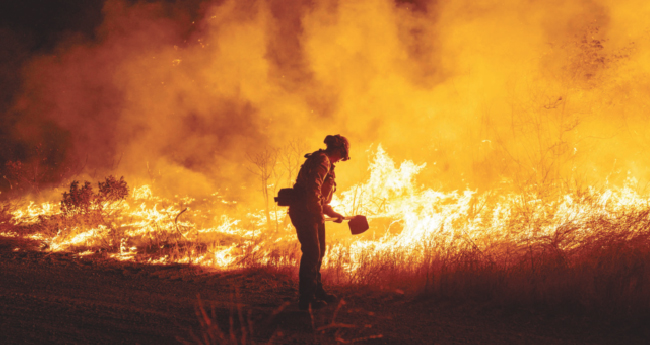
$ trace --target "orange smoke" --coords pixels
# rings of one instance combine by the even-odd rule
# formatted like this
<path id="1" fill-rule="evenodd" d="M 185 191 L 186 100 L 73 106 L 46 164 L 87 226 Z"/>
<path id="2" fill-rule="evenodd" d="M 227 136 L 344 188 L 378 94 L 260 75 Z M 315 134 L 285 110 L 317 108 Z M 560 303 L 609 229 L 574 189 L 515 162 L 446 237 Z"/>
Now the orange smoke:
<path id="1" fill-rule="evenodd" d="M 579 180 L 594 183 L 618 182 L 630 174 L 642 179 L 648 178 L 646 148 L 649 56 L 647 16 L 650 6 L 642 1 L 580 1 L 576 2 L 468 1 L 439 2 L 413 1 L 204 1 L 196 19 L 178 5 L 110 0 L 104 4 L 104 19 L 93 42 L 62 43 L 54 56 L 40 56 L 27 66 L 22 91 L 11 110 L 26 118 L 14 129 L 36 143 L 55 127 L 69 165 L 83 166 L 88 175 L 117 170 L 136 185 L 154 180 L 162 193 L 206 195 L 221 187 L 238 194 L 242 186 L 251 185 L 253 176 L 244 168 L 245 154 L 286 144 L 291 138 L 306 138 L 308 151 L 322 146 L 324 135 L 340 133 L 351 138 L 353 160 L 340 166 L 339 185 L 350 186 L 366 177 L 367 149 L 380 143 L 399 161 L 406 159 L 428 164 L 419 179 L 435 189 L 489 189 L 507 186 L 544 187 Z"/>

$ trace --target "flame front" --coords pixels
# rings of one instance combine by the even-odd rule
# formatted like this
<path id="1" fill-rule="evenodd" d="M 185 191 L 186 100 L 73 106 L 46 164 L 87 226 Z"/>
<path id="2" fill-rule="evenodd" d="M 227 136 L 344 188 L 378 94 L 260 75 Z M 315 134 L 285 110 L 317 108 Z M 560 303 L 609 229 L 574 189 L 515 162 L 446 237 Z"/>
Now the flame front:
<path id="1" fill-rule="evenodd" d="M 341 226 L 329 225 L 328 252 L 324 262 L 325 271 L 336 272 L 338 280 L 349 281 L 366 279 L 393 265 L 401 271 L 419 271 L 434 256 L 455 256 L 478 252 L 485 262 L 504 266 L 521 264 L 521 257 L 531 250 L 555 250 L 568 257 L 606 233 L 632 238 L 649 221 L 648 198 L 634 192 L 636 180 L 630 179 L 624 187 L 597 191 L 593 187 L 547 199 L 536 198 L 533 194 L 499 194 L 470 191 L 443 193 L 417 185 L 416 177 L 426 167 L 407 160 L 398 166 L 379 145 L 373 155 L 367 180 L 344 191 L 331 204 L 349 215 L 363 214 L 368 216 L 371 229 L 363 235 L 354 237 Z M 297 240 L 283 209 L 272 213 L 272 221 L 279 224 L 278 228 L 268 229 L 263 210 L 245 213 L 239 218 L 219 212 L 220 205 L 228 204 L 218 193 L 200 202 L 190 198 L 163 199 L 155 196 L 147 184 L 133 189 L 129 201 L 106 205 L 115 216 L 106 223 L 91 228 L 82 226 L 68 227 L 59 219 L 64 216 L 53 203 L 30 204 L 13 212 L 13 222 L 18 226 L 34 229 L 24 236 L 46 242 L 51 251 L 75 251 L 83 254 L 112 247 L 108 255 L 121 260 L 133 260 L 157 263 L 190 263 L 221 269 L 249 267 L 295 267 L 299 256 Z M 631 216 L 638 222 L 624 226 Z"/>

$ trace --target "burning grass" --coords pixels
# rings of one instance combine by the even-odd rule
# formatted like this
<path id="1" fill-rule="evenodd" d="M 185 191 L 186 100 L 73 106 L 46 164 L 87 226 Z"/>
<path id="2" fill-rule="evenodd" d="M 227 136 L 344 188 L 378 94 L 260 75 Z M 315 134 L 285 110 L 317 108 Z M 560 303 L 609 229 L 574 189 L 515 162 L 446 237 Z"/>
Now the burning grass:
<path id="1" fill-rule="evenodd" d="M 328 252 L 324 264 L 324 278 L 329 284 L 358 285 L 423 294 L 437 298 L 487 302 L 496 306 L 532 308 L 555 312 L 590 313 L 625 319 L 650 317 L 650 197 L 636 193 L 632 179 L 626 187 L 603 190 L 591 188 L 573 190 L 542 197 L 532 192 L 511 193 L 439 192 L 414 186 L 414 176 L 424 167 L 405 162 L 398 168 L 380 148 L 374 159 L 368 181 L 342 193 L 335 206 L 349 214 L 367 214 L 372 229 L 359 237 L 330 230 Z M 265 211 L 250 212 L 216 194 L 212 198 L 199 201 L 190 198 L 164 199 L 155 196 L 147 185 L 132 190 L 128 199 L 116 198 L 108 202 L 97 193 L 86 211 L 73 212 L 49 203 L 19 207 L 6 203 L 0 209 L 0 233 L 43 240 L 48 249 L 83 252 L 103 250 L 120 259 L 156 262 L 183 262 L 226 269 L 249 268 L 296 269 L 300 257 L 299 246 L 283 212 L 277 212 L 277 228 L 267 227 Z M 70 200 L 71 191 L 63 200 Z"/>

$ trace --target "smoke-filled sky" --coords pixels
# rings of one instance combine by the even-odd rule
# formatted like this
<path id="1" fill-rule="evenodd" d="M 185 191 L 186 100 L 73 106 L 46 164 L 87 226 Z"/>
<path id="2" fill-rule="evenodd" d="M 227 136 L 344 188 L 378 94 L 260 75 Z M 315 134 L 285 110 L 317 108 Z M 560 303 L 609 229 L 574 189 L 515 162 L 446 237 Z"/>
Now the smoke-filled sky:
<path id="1" fill-rule="evenodd" d="M 295 140 L 305 140 L 307 152 L 323 147 L 324 135 L 339 133 L 351 139 L 353 159 L 337 167 L 340 188 L 347 187 L 365 177 L 370 152 L 380 143 L 397 162 L 406 159 L 428 164 L 419 181 L 441 189 L 487 189 L 513 183 L 520 186 L 575 181 L 603 183 L 631 176 L 648 179 L 650 60 L 650 3 L 641 0 L 545 1 L 486 0 L 420 1 L 285 1 L 226 0 L 222 1 L 105 1 L 51 1 L 46 4 L 8 4 L 0 25 L 2 74 L 0 108 L 2 119 L 2 161 L 45 159 L 46 165 L 55 166 L 52 181 L 77 168 L 96 175 L 111 173 L 145 179 L 155 175 L 170 193 L 200 194 L 247 183 L 255 177 L 246 169 L 247 157 L 269 147 L 279 148 Z"/>

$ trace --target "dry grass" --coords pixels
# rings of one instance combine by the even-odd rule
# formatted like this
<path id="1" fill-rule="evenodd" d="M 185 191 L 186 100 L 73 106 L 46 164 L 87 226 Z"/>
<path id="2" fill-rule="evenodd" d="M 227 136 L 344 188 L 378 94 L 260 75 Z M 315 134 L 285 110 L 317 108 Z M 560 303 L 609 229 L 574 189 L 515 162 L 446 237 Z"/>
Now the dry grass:
<path id="1" fill-rule="evenodd" d="M 434 298 L 486 302 L 499 307 L 530 308 L 552 312 L 598 315 L 620 319 L 647 320 L 650 315 L 650 208 L 646 199 L 630 202 L 603 198 L 603 193 L 592 192 L 568 193 L 555 200 L 516 197 L 476 196 L 478 207 L 471 208 L 460 216 L 454 211 L 436 227 L 403 241 L 408 226 L 402 221 L 403 229 L 396 232 L 394 226 L 376 241 L 368 237 L 330 236 L 328 256 L 323 269 L 325 283 L 344 286 L 365 286 L 378 289 L 401 290 Z M 197 220 L 188 214 L 179 220 L 177 208 L 168 215 L 146 224 L 152 230 L 136 235 L 129 235 L 135 226 L 115 226 L 120 222 L 128 223 L 129 218 L 118 210 L 97 219 L 92 213 L 67 216 L 59 214 L 38 217 L 25 224 L 17 224 L 11 219 L 12 205 L 4 203 L 0 209 L 0 226 L 24 235 L 38 233 L 46 237 L 71 238 L 90 228 L 95 228 L 85 242 L 66 248 L 77 251 L 101 249 L 116 252 L 134 246 L 138 254 L 134 259 L 153 259 L 165 257 L 167 261 L 198 262 L 214 256 L 223 246 L 229 246 L 234 258 L 229 267 L 295 271 L 299 263 L 300 247 L 290 228 L 281 233 L 264 230 L 247 237 L 217 232 L 199 233 Z M 444 212 L 444 206 L 432 205 L 431 210 Z M 244 226 L 254 229 L 258 224 L 252 221 Z M 371 227 L 380 228 L 381 221 L 371 222 Z"/>
<path id="2" fill-rule="evenodd" d="M 449 234 L 432 232 L 405 248 L 394 248 L 383 245 L 372 245 L 354 253 L 347 246 L 335 247 L 327 269 L 329 280 L 343 284 L 364 285 L 389 289 L 400 289 L 436 298 L 486 302 L 502 307 L 532 308 L 550 312 L 564 312 L 606 316 L 615 318 L 648 320 L 650 316 L 650 209 L 644 207 L 623 209 L 605 213 L 593 204 L 588 212 L 567 222 L 551 225 L 554 229 L 550 232 L 534 231 L 522 235 L 519 229 L 528 228 L 551 222 L 554 214 L 546 212 L 548 219 L 520 216 L 515 218 L 519 221 L 492 238 L 489 233 L 471 238 L 462 232 L 451 240 Z M 341 267 L 357 266 L 353 273 L 347 275 Z M 541 210 L 535 210 L 535 214 L 542 214 Z"/>
<path id="3" fill-rule="evenodd" d="M 347 311 L 347 306 L 345 300 L 340 300 L 330 318 L 329 313 L 317 318 L 312 310 L 298 312 L 300 317 L 293 322 L 300 320 L 300 325 L 292 324 L 292 328 L 305 328 L 302 332 L 293 330 L 297 334 L 286 334 L 274 320 L 281 313 L 291 305 L 287 301 L 266 316 L 254 315 L 251 309 L 246 310 L 242 303 L 234 302 L 229 305 L 229 316 L 225 320 L 223 311 L 217 312 L 216 304 L 210 304 L 209 310 L 198 295 L 198 301 L 195 307 L 196 314 L 199 321 L 199 332 L 189 331 L 189 340 L 183 337 L 177 337 L 178 341 L 184 344 L 200 344 L 204 345 L 223 344 L 233 345 L 291 343 L 303 343 L 307 338 L 310 343 L 321 344 L 344 344 L 364 342 L 371 339 L 383 338 L 382 334 L 362 335 L 367 333 L 367 327 L 338 321 L 337 317 Z M 238 293 L 231 296 L 231 301 L 238 301 Z"/>

